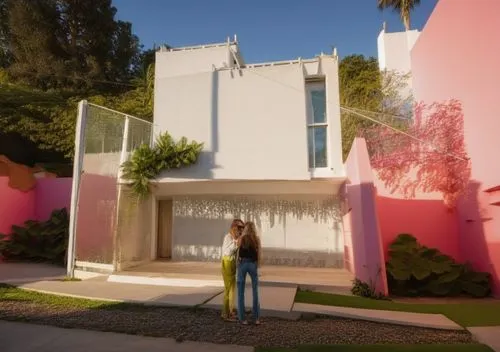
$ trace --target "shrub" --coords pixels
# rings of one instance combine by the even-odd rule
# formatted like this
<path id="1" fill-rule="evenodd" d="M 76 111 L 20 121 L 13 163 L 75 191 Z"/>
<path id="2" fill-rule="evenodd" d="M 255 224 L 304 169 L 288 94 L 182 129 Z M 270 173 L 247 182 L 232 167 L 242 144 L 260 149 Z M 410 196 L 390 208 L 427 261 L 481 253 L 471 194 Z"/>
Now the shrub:
<path id="1" fill-rule="evenodd" d="M 391 294 L 403 296 L 450 296 L 467 295 L 475 297 L 484 297 L 489 295 L 491 291 L 490 285 L 491 278 L 489 273 L 473 271 L 469 265 L 457 263 L 449 256 L 442 254 L 439 250 L 422 246 L 411 234 L 400 234 L 389 247 L 389 260 L 386 265 L 389 289 Z"/>
<path id="2" fill-rule="evenodd" d="M 357 278 L 353 281 L 353 285 L 351 289 L 351 293 L 354 295 L 363 297 L 367 298 L 378 299 L 388 299 L 381 293 L 377 292 L 374 285 L 364 282 Z"/>
<path id="3" fill-rule="evenodd" d="M 0 254 L 8 261 L 23 261 L 46 262 L 57 264 L 64 264 L 66 257 L 69 229 L 69 218 L 66 209 L 62 209 L 53 211 L 48 221 L 26 221 L 23 226 L 12 226 L 12 232 L 10 235 L 0 234 Z"/>

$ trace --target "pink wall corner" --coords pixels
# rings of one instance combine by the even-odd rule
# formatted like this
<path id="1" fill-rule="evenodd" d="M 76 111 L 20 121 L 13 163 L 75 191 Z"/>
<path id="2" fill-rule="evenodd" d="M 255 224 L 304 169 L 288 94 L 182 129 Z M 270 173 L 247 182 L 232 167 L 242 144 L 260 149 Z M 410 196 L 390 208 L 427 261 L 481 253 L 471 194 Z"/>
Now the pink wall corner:
<path id="1" fill-rule="evenodd" d="M 352 248 L 346 248 L 346 253 L 352 253 L 351 263 L 355 276 L 362 281 L 375 283 L 377 290 L 388 295 L 386 271 L 379 225 L 377 215 L 376 193 L 373 181 L 373 176 L 365 140 L 361 138 L 356 138 L 350 152 L 345 165 L 349 183 L 346 187 L 349 210 L 348 216 L 350 220 L 349 242 L 346 244 Z"/>
<path id="2" fill-rule="evenodd" d="M 400 233 L 407 233 L 413 235 L 422 244 L 429 247 L 436 248 L 457 260 L 461 260 L 458 231 L 457 211 L 449 208 L 444 204 L 442 194 L 437 192 L 431 193 L 418 193 L 410 200 L 398 191 L 391 192 L 378 177 L 375 171 L 374 176 L 374 183 L 377 189 L 377 203 L 380 227 L 386 261 L 388 257 L 388 246 Z M 416 170 L 408 172 L 408 177 L 416 177 Z"/>
<path id="3" fill-rule="evenodd" d="M 34 218 L 35 208 L 35 191 L 32 190 L 25 192 L 10 188 L 8 184 L 9 180 L 8 176 L 0 176 L 0 233 L 7 234 L 11 233 L 11 225 L 21 225 L 26 221 Z"/>
<path id="4" fill-rule="evenodd" d="M 500 130 L 500 104 L 498 104 L 498 82 L 500 82 L 500 71 L 497 66 L 500 61 L 500 23 L 497 19 L 497 15 L 500 11 L 500 0 L 482 0 L 479 7 L 472 1 L 440 0 L 434 10 L 411 53 L 412 63 L 413 91 L 416 99 L 429 103 L 451 99 L 457 99 L 462 103 L 464 116 L 464 135 L 468 154 L 471 160 L 472 181 L 470 181 L 468 193 L 460 202 L 458 209 L 459 248 L 462 259 L 471 262 L 477 270 L 488 270 L 493 276 L 495 294 L 500 296 L 500 255 L 499 251 L 500 235 L 500 211 L 498 206 L 491 204 L 488 189 L 500 185 L 500 164 L 496 155 L 500 147 L 500 140 L 497 135 Z"/>
<path id="5" fill-rule="evenodd" d="M 48 220 L 53 210 L 65 208 L 69 211 L 71 200 L 72 178 L 43 178 L 37 179 L 37 182 L 35 190 L 35 219 L 42 221 Z"/>

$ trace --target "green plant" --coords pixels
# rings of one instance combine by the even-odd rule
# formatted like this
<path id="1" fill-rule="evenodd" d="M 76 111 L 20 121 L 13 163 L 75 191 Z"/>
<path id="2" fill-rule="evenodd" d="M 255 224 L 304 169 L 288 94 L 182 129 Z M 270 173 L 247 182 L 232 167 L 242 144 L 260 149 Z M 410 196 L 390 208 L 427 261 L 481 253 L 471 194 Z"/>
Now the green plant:
<path id="1" fill-rule="evenodd" d="M 69 227 L 69 217 L 65 208 L 58 210 L 54 210 L 47 221 L 36 221 L 30 220 L 25 222 L 23 226 L 12 226 L 12 232 L 10 235 L 0 234 L 0 253 L 5 260 L 22 261 L 48 262 L 56 264 L 64 264 L 68 241 Z"/>
<path id="2" fill-rule="evenodd" d="M 400 234 L 389 247 L 389 260 L 386 265 L 389 289 L 392 294 L 404 296 L 455 296 L 464 294 L 475 297 L 484 297 L 489 295 L 491 291 L 490 286 L 491 279 L 489 273 L 473 271 L 469 265 L 457 263 L 449 256 L 442 254 L 439 250 L 421 245 L 411 234 Z"/>
<path id="3" fill-rule="evenodd" d="M 351 289 L 351 293 L 354 295 L 373 299 L 387 299 L 382 293 L 378 292 L 377 291 L 373 282 L 368 283 L 364 282 L 357 278 L 353 280 L 353 284 Z"/>
<path id="4" fill-rule="evenodd" d="M 131 186 L 134 193 L 138 196 L 146 196 L 150 190 L 150 180 L 154 178 L 161 172 L 165 170 L 176 169 L 191 165 L 196 162 L 203 147 L 203 143 L 191 142 L 189 144 L 187 138 L 183 137 L 177 142 L 166 132 L 159 135 L 156 140 L 154 147 L 152 148 L 144 144 L 137 148 L 133 153 L 130 159 L 122 165 L 124 179 L 131 181 Z"/>

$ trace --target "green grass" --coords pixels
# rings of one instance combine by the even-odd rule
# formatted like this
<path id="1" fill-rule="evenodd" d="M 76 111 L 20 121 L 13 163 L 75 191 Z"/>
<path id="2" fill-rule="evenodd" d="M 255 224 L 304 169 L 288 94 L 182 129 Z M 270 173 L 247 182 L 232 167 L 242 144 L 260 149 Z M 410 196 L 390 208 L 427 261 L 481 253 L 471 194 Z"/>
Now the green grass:
<path id="1" fill-rule="evenodd" d="M 369 299 L 361 297 L 330 294 L 305 291 L 298 291 L 294 302 L 334 306 L 368 309 L 372 309 L 409 312 L 443 314 L 463 327 L 482 326 L 493 326 L 500 325 L 500 302 L 482 301 L 462 303 L 428 304 L 399 303 L 390 301 Z"/>
<path id="2" fill-rule="evenodd" d="M 297 349 L 263 348 L 256 348 L 255 352 L 493 352 L 493 350 L 487 346 L 480 344 L 466 344 L 442 345 L 435 344 L 437 345 L 353 345 L 311 346 L 302 346 Z"/>
<path id="3" fill-rule="evenodd" d="M 78 298 L 60 296 L 49 294 L 41 293 L 20 289 L 10 285 L 0 283 L 0 300 L 6 301 L 5 300 L 21 302 L 26 302 L 57 306 L 82 308 L 97 309 L 107 309 L 118 308 L 126 306 L 138 306 L 138 305 L 116 302 L 101 301 Z"/>

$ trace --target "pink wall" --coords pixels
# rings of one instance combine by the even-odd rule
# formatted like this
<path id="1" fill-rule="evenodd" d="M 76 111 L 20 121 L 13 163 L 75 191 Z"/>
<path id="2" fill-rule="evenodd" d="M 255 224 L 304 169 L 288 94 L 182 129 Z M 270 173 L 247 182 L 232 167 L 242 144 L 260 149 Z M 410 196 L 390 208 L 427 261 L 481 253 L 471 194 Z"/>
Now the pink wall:
<path id="1" fill-rule="evenodd" d="M 343 219 L 351 222 L 347 232 L 346 253 L 352 256 L 347 264 L 351 269 L 357 278 L 365 282 L 374 282 L 379 292 L 388 294 L 385 264 L 382 243 L 377 216 L 376 191 L 373 181 L 373 176 L 365 140 L 357 137 L 354 142 L 346 162 L 346 171 L 350 182 L 346 187 L 349 212 Z"/>
<path id="2" fill-rule="evenodd" d="M 42 221 L 47 220 L 54 209 L 58 209 L 65 208 L 69 211 L 71 199 L 72 178 L 47 178 L 43 179 L 38 179 L 35 190 L 35 218 Z"/>
<path id="3" fill-rule="evenodd" d="M 114 177 L 85 173 L 81 177 L 80 185 L 79 200 L 79 208 L 77 220 L 76 235 L 76 260 L 81 261 L 87 261 L 108 264 L 113 264 L 113 242 L 116 229 L 116 212 L 118 192 L 117 179 Z"/>
<path id="4" fill-rule="evenodd" d="M 0 233 L 10 233 L 12 225 L 21 225 L 28 220 L 47 220 L 51 212 L 55 209 L 59 209 L 65 207 L 69 210 L 71 194 L 71 178 L 57 178 L 37 179 L 36 187 L 28 192 L 22 192 L 16 189 L 13 189 L 8 186 L 8 177 L 4 176 L 0 176 Z"/>
<path id="5" fill-rule="evenodd" d="M 461 200 L 458 207 L 459 248 L 462 259 L 472 262 L 477 269 L 490 271 L 494 277 L 496 294 L 500 294 L 500 282 L 498 274 L 500 270 L 500 207 L 491 204 L 494 198 L 498 198 L 498 191 L 487 193 L 488 189 L 500 185 L 500 164 L 497 153 L 500 148 L 500 105 L 498 101 L 498 83 L 500 79 L 499 63 L 500 59 L 500 21 L 496 18 L 500 10 L 500 0 L 482 0 L 479 7 L 474 1 L 464 0 L 440 0 L 412 51 L 412 73 L 415 98 L 430 103 L 454 98 L 462 102 L 464 111 L 464 131 L 468 154 L 471 159 L 472 175 L 468 195 Z"/>
<path id="6" fill-rule="evenodd" d="M 22 192 L 16 189 L 10 188 L 8 184 L 9 180 L 8 176 L 0 176 L 0 233 L 7 234 L 11 233 L 11 225 L 22 225 L 27 219 L 34 219 L 35 213 L 35 191 L 31 190 L 27 192 Z"/>
<path id="7" fill-rule="evenodd" d="M 376 172 L 374 175 L 374 182 L 377 189 L 377 205 L 381 234 L 386 261 L 387 257 L 388 246 L 400 233 L 408 233 L 414 235 L 422 245 L 435 248 L 459 261 L 461 260 L 459 245 L 457 214 L 457 210 L 451 210 L 445 206 L 441 193 L 417 193 L 413 199 L 407 199 L 399 192 L 391 193 L 378 178 Z"/>

